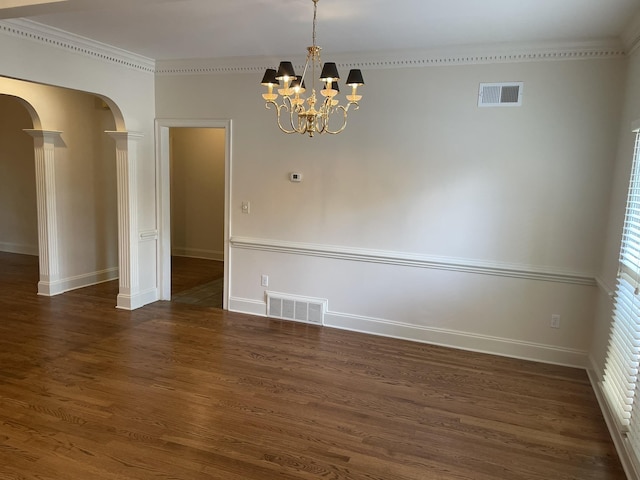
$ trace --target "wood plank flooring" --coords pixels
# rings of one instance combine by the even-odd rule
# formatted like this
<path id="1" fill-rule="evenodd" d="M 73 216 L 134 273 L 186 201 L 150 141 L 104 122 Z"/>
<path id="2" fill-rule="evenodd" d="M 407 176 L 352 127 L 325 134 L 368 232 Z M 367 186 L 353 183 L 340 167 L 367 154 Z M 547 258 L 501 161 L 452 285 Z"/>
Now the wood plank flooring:
<path id="1" fill-rule="evenodd" d="M 172 256 L 172 290 L 171 301 L 201 306 L 223 308 L 224 273 L 224 262 L 206 259 L 188 257 Z"/>
<path id="2" fill-rule="evenodd" d="M 262 480 L 346 479 L 361 480 L 511 480 L 540 479 L 611 480 L 625 477 L 584 371 L 280 321 L 169 302 L 159 302 L 130 313 L 114 309 L 117 285 L 113 282 L 49 298 L 36 296 L 37 258 L 0 253 L 0 479 L 77 480 L 179 479 Z"/>
<path id="3" fill-rule="evenodd" d="M 222 279 L 224 272 L 224 263 L 219 261 L 188 257 L 172 256 L 171 262 L 172 272 L 172 283 L 171 281 L 172 294 L 178 294 L 185 291 L 216 280 Z"/>

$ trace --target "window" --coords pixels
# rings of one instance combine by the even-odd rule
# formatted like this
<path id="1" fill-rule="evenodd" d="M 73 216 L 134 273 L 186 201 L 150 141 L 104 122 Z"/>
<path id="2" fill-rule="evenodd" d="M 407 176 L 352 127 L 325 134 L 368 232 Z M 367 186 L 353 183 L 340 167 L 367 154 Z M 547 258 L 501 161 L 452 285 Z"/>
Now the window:
<path id="1" fill-rule="evenodd" d="M 636 131 L 636 137 L 631 175 L 622 238 L 619 263 L 619 270 L 614 301 L 613 319 L 602 386 L 609 406 L 616 418 L 620 431 L 625 433 L 634 461 L 637 465 L 640 458 L 640 387 L 639 377 L 640 355 L 640 131 Z"/>

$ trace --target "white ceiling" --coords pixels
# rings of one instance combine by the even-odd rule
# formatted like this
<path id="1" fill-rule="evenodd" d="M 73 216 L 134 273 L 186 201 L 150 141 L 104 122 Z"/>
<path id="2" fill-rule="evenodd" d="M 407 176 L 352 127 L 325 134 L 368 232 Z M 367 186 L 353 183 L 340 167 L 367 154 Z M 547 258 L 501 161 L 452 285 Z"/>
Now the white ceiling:
<path id="1" fill-rule="evenodd" d="M 640 0 L 318 0 L 317 42 L 326 53 L 380 52 L 398 50 L 420 50 L 465 45 L 509 43 L 567 42 L 618 38 L 640 9 Z M 313 12 L 313 0 L 0 0 L 0 18 L 28 17 L 32 20 L 154 59 L 205 58 L 300 55 L 310 43 Z"/>

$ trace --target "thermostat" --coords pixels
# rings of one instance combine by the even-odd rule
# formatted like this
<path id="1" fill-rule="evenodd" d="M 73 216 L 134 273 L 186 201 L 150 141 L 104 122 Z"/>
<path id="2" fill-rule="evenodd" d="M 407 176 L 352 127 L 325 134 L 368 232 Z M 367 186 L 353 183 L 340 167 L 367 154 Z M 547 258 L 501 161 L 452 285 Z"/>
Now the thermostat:
<path id="1" fill-rule="evenodd" d="M 302 180 L 302 174 L 300 173 L 291 173 L 290 176 L 290 181 L 293 182 L 301 182 Z"/>

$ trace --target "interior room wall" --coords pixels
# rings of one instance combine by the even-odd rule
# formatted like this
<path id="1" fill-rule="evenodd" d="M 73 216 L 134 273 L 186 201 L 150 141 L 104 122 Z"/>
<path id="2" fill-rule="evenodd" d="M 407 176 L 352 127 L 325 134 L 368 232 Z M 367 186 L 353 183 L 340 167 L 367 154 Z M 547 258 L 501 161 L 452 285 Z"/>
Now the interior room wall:
<path id="1" fill-rule="evenodd" d="M 0 251 L 32 255 L 38 255 L 38 232 L 35 175 L 35 165 L 33 141 L 22 129 L 33 129 L 33 124 L 29 113 L 16 97 L 0 95 Z"/>
<path id="2" fill-rule="evenodd" d="M 210 259 L 224 261 L 224 209 L 225 187 L 225 129 L 209 128 L 170 128 L 171 167 L 171 207 L 172 255 Z"/>
<path id="3" fill-rule="evenodd" d="M 131 256 L 126 259 L 131 262 L 125 285 L 118 298 L 120 308 L 136 308 L 159 298 L 157 270 L 158 248 L 157 240 L 158 220 L 156 213 L 156 180 L 154 145 L 154 108 L 155 90 L 153 61 L 103 45 L 93 44 L 88 40 L 59 35 L 56 31 L 39 32 L 35 36 L 31 27 L 16 23 L 0 21 L 0 76 L 91 93 L 104 98 L 114 112 L 116 130 L 130 134 L 126 137 L 127 151 L 121 159 L 123 167 L 129 175 L 132 196 L 125 206 L 133 208 L 128 214 L 128 225 L 132 226 L 131 234 L 123 239 L 123 245 L 129 245 Z M 60 130 L 57 124 L 62 111 L 38 90 L 19 87 L 9 93 L 25 98 L 38 112 L 40 123 L 36 128 L 53 131 Z"/>
<path id="4" fill-rule="evenodd" d="M 257 73 L 158 75 L 156 113 L 161 118 L 230 118 L 234 121 L 231 191 L 231 309 L 265 314 L 265 290 L 328 299 L 327 325 L 479 350 L 571 364 L 585 364 L 590 343 L 596 287 L 595 282 L 604 235 L 619 126 L 625 70 L 625 58 L 594 58 L 529 62 L 363 70 L 366 83 L 360 110 L 349 113 L 349 125 L 342 135 L 316 137 L 288 136 L 278 132 L 273 111 L 265 110 Z M 522 107 L 478 108 L 477 101 L 479 82 L 524 81 Z M 551 314 L 561 315 L 561 328 L 550 329 Z M 304 175 L 301 184 L 288 181 L 291 171 Z M 269 275 L 269 288 L 260 286 L 261 274 Z M 249 201 L 250 214 L 242 214 L 241 203 Z M 410 79 L 408 86 L 399 88 L 399 79 Z"/>
<path id="5" fill-rule="evenodd" d="M 53 87 L 48 96 L 56 96 L 64 107 L 64 114 L 59 117 L 61 135 L 65 146 L 58 148 L 56 162 L 56 193 L 58 212 L 58 226 L 62 279 L 77 279 L 76 286 L 84 286 L 97 280 L 118 278 L 118 239 L 116 153 L 115 142 L 104 132 L 115 130 L 115 122 L 112 112 L 94 95 Z"/>
<path id="6" fill-rule="evenodd" d="M 61 132 L 62 143 L 56 147 L 55 181 L 58 230 L 59 262 L 61 281 L 71 288 L 83 286 L 102 280 L 118 278 L 118 245 L 116 157 L 115 143 L 104 133 L 115 129 L 114 115 L 99 98 L 94 95 L 67 89 L 4 78 L 0 78 L 0 92 L 19 92 L 24 99 L 35 100 L 33 107 L 46 115 L 48 110 L 56 110 L 55 129 Z M 7 172 L 11 174 L 3 180 L 13 185 L 14 202 L 0 202 L 0 218 L 6 218 L 15 214 L 15 203 L 23 203 L 29 213 L 24 215 L 24 221 L 29 223 L 31 236 L 27 239 L 30 245 L 34 245 L 37 255 L 37 210 L 35 204 L 34 142 L 32 138 L 22 131 L 25 121 L 18 116 L 19 124 L 13 124 L 14 118 L 9 116 L 12 112 L 3 110 L 4 116 L 3 124 L 12 129 L 10 141 L 6 145 L 19 144 L 30 157 L 28 170 Z M 21 106 L 24 115 L 32 122 L 25 108 Z M 0 98 L 12 98 L 3 94 Z"/>
<path id="7" fill-rule="evenodd" d="M 598 380 L 602 379 L 610 329 L 613 305 L 613 293 L 615 289 L 621 238 L 634 151 L 635 135 L 632 128 L 640 126 L 640 93 L 637 88 L 640 77 L 640 53 L 637 49 L 629 56 L 628 71 L 623 89 L 624 93 L 624 107 L 622 112 L 619 132 L 616 161 L 612 168 L 612 187 L 609 202 L 608 222 L 605 231 L 605 240 L 599 272 L 599 283 L 597 311 L 596 319 L 594 323 L 593 340 L 590 350 L 590 369 Z"/>

